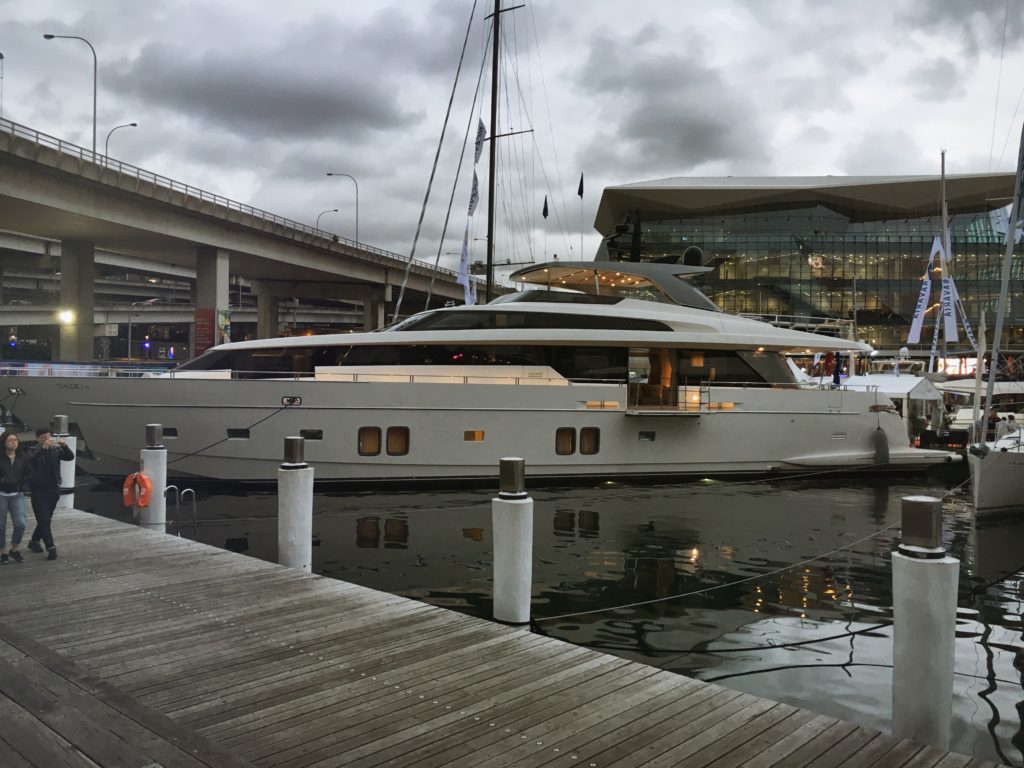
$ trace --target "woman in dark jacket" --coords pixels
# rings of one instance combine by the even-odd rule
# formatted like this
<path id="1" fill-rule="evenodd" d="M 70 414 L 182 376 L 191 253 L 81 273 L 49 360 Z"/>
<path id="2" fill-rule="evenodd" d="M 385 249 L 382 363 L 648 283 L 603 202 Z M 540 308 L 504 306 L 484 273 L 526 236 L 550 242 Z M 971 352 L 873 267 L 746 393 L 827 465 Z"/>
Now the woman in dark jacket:
<path id="1" fill-rule="evenodd" d="M 19 442 L 16 434 L 5 431 L 0 436 L 3 452 L 0 456 L 0 565 L 7 564 L 12 560 L 17 563 L 23 562 L 23 557 L 18 548 L 21 543 L 26 526 L 26 509 L 24 491 L 28 486 L 31 470 L 27 457 L 18 450 Z M 8 511 L 11 515 L 13 526 L 10 551 L 8 550 L 6 540 L 6 528 Z"/>

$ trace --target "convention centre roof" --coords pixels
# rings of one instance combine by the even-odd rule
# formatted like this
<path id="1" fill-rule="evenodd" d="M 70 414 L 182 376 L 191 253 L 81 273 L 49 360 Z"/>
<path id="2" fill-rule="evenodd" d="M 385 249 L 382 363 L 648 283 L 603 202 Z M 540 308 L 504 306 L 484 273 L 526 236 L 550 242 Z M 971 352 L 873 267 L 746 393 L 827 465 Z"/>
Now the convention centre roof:
<path id="1" fill-rule="evenodd" d="M 604 188 L 594 227 L 604 236 L 613 234 L 615 225 L 622 223 L 626 214 L 639 208 L 642 216 L 662 218 L 775 210 L 821 203 L 857 221 L 894 217 L 939 215 L 941 177 L 930 176 L 732 177 L 677 177 Z M 1011 173 L 950 175 L 946 176 L 946 197 L 950 214 L 1003 208 L 1012 201 L 1015 176 Z"/>

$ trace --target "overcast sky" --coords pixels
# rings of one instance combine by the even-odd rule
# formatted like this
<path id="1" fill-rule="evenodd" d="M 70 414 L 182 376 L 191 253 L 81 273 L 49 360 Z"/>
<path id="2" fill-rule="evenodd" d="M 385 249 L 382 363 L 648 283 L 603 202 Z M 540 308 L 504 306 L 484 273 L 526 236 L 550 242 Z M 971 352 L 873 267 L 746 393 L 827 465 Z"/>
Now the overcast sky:
<path id="1" fill-rule="evenodd" d="M 949 173 L 1013 170 L 1024 111 L 1024 0 L 628 0 L 526 0 L 526 7 L 503 14 L 506 81 L 500 132 L 535 131 L 498 142 L 515 173 L 500 174 L 498 261 L 591 256 L 599 241 L 591 226 L 603 187 L 675 176 L 720 176 L 938 173 L 940 149 L 946 148 Z M 92 57 L 78 40 L 43 40 L 43 32 L 86 37 L 99 55 L 98 150 L 114 125 L 136 121 L 110 138 L 110 156 L 183 182 L 311 225 L 324 209 L 321 226 L 346 237 L 355 236 L 355 188 L 347 178 L 326 178 L 326 171 L 352 174 L 359 182 L 359 239 L 407 255 L 412 245 L 474 0 L 0 0 L 0 53 L 4 54 L 2 117 L 89 148 L 92 140 Z M 473 148 L 466 157 L 445 243 L 438 242 L 467 125 L 490 99 L 487 86 L 471 112 L 493 0 L 478 3 L 451 119 L 415 257 L 454 266 L 466 223 Z M 485 193 L 471 226 L 470 239 L 485 235 Z M 580 172 L 585 174 L 583 204 L 576 195 Z M 486 151 L 479 164 L 480 184 L 486 183 Z M 549 220 L 540 217 L 544 194 L 549 195 Z M 483 258 L 482 242 L 474 241 L 474 258 Z"/>

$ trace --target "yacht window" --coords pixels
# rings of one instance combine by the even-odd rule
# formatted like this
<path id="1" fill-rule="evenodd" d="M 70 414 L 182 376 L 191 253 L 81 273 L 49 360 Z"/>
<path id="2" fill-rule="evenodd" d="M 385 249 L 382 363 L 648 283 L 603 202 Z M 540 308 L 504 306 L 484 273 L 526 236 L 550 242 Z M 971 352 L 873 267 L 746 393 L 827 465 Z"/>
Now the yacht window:
<path id="1" fill-rule="evenodd" d="M 319 429 L 301 429 L 299 435 L 306 440 L 323 440 L 323 430 Z"/>
<path id="2" fill-rule="evenodd" d="M 566 314 L 550 312 L 521 312 L 494 310 L 438 310 L 411 318 L 389 329 L 393 331 L 459 330 L 490 329 L 599 329 L 610 330 L 671 331 L 670 326 L 655 320 L 594 315 Z"/>
<path id="3" fill-rule="evenodd" d="M 795 384 L 796 381 L 792 371 L 786 363 L 784 357 L 776 352 L 759 352 L 739 351 L 739 356 L 767 382 L 775 384 Z"/>
<path id="4" fill-rule="evenodd" d="M 640 431 L 638 434 L 638 441 L 649 441 L 653 442 L 656 438 L 656 431 Z"/>
<path id="5" fill-rule="evenodd" d="M 599 428 L 591 427 L 584 427 L 580 429 L 579 442 L 579 450 L 582 455 L 594 455 L 598 453 L 600 448 L 600 432 Z"/>
<path id="6" fill-rule="evenodd" d="M 163 431 L 162 433 L 164 438 L 178 438 L 178 432 L 177 428 L 173 427 L 163 427 Z"/>
<path id="7" fill-rule="evenodd" d="M 312 375 L 315 366 L 336 365 L 348 347 L 331 345 L 323 346 L 303 346 L 269 347 L 234 349 L 214 349 L 179 366 L 175 370 L 222 370 L 229 369 L 235 372 L 238 378 L 263 378 L 293 375 Z"/>
<path id="8" fill-rule="evenodd" d="M 250 435 L 250 430 L 247 428 L 227 428 L 227 437 L 230 439 L 249 439 Z"/>
<path id="9" fill-rule="evenodd" d="M 388 455 L 405 455 L 409 453 L 410 435 L 410 431 L 408 427 L 389 427 L 387 431 L 387 451 Z"/>
<path id="10" fill-rule="evenodd" d="M 358 453 L 362 456 L 374 456 L 381 454 L 381 429 L 378 427 L 361 427 L 358 432 Z"/>
<path id="11" fill-rule="evenodd" d="M 469 442 L 479 442 L 484 441 L 485 432 L 482 430 L 468 430 L 464 432 L 464 441 Z"/>
<path id="12" fill-rule="evenodd" d="M 680 386 L 696 385 L 702 382 L 745 383 L 762 383 L 767 380 L 756 371 L 734 350 L 691 350 L 681 349 L 679 353 L 677 363 L 677 381 Z"/>
<path id="13" fill-rule="evenodd" d="M 576 452 L 576 432 L 574 428 L 563 428 L 556 429 L 556 454 L 561 455 L 570 455 Z"/>
<path id="14" fill-rule="evenodd" d="M 341 364 L 353 366 L 375 365 L 546 365 L 553 368 L 561 375 L 570 379 L 580 379 L 626 381 L 628 373 L 628 352 L 627 348 L 599 347 L 447 344 L 415 344 L 406 346 L 365 345 L 348 348 Z"/>

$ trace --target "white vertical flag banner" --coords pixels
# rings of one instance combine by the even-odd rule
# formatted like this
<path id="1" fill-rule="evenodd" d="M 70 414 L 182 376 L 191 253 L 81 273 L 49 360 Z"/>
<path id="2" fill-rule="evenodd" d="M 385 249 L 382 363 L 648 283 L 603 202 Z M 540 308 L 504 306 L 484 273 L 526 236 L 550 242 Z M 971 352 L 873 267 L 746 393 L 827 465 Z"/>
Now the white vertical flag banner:
<path id="1" fill-rule="evenodd" d="M 464 234 L 458 276 L 457 274 L 456 283 L 464 287 L 464 302 L 468 305 L 476 305 L 476 283 L 470 278 L 469 271 L 468 232 L 468 224 Z"/>
<path id="2" fill-rule="evenodd" d="M 468 268 L 469 264 L 468 243 L 468 223 L 467 225 L 461 251 L 461 255 L 456 283 L 467 287 L 470 283 Z"/>
<path id="3" fill-rule="evenodd" d="M 474 165 L 479 161 L 482 152 L 483 144 L 486 138 L 487 133 L 482 118 L 479 121 L 475 142 L 475 148 Z"/>
<path id="4" fill-rule="evenodd" d="M 961 299 L 958 294 L 958 290 L 954 283 L 953 288 L 953 299 L 969 342 L 974 350 L 978 351 L 978 343 L 974 335 Z"/>
<path id="5" fill-rule="evenodd" d="M 955 289 L 951 273 L 951 255 L 944 252 L 940 256 L 942 270 L 941 293 L 941 309 L 944 328 L 944 337 L 946 342 L 953 341 L 958 341 L 958 334 L 955 310 L 954 295 Z"/>
<path id="6" fill-rule="evenodd" d="M 469 204 L 468 215 L 472 216 L 476 209 L 479 199 L 479 191 L 478 178 L 475 170 L 473 176 L 472 189 Z"/>
<path id="7" fill-rule="evenodd" d="M 931 275 L 936 255 L 940 255 L 943 251 L 940 237 L 935 237 L 922 283 L 916 308 L 907 340 L 908 345 L 920 343 L 921 332 L 925 313 L 927 309 L 931 291 Z"/>

